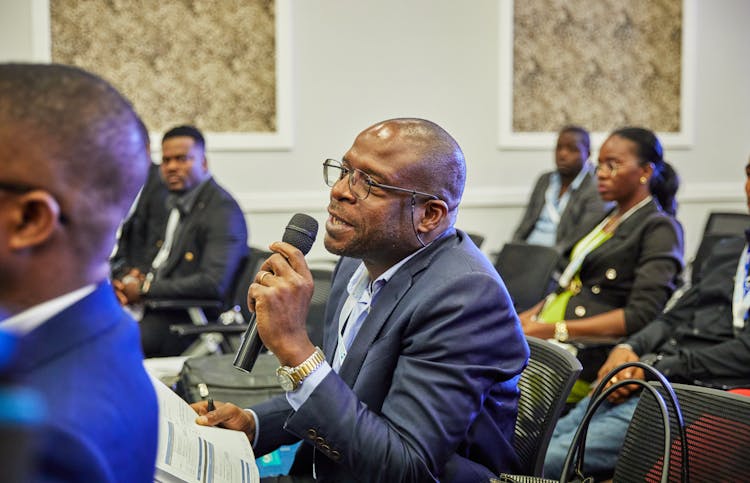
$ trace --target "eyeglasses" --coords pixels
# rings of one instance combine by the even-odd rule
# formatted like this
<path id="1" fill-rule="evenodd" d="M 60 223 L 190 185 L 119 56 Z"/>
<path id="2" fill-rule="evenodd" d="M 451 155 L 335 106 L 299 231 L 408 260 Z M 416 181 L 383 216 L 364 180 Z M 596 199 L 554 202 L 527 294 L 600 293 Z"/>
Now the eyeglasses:
<path id="1" fill-rule="evenodd" d="M 607 174 L 612 177 L 616 176 L 619 166 L 615 163 L 610 161 L 598 164 L 595 168 L 595 175 L 603 174 Z"/>
<path id="2" fill-rule="evenodd" d="M 324 181 L 329 187 L 333 187 L 336 183 L 348 175 L 348 185 L 351 192 L 357 199 L 363 200 L 368 197 L 373 186 L 377 188 L 401 192 L 426 197 L 433 200 L 441 199 L 435 195 L 411 189 L 407 189 L 389 185 L 378 183 L 372 180 L 371 176 L 359 169 L 346 168 L 338 161 L 331 159 L 326 159 L 323 163 L 323 169 Z"/>
<path id="3" fill-rule="evenodd" d="M 23 194 L 38 189 L 42 190 L 44 189 L 28 185 L 15 183 L 1 182 L 0 180 L 0 190 L 8 191 L 17 194 Z M 62 224 L 67 224 L 69 221 L 68 217 L 64 214 L 60 212 L 59 219 Z M 50 195 L 54 197 L 54 195 Z"/>

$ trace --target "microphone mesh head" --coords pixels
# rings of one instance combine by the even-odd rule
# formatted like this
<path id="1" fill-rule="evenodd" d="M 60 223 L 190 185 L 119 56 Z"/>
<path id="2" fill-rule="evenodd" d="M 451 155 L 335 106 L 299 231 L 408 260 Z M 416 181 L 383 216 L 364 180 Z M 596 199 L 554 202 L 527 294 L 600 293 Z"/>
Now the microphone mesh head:
<path id="1" fill-rule="evenodd" d="M 285 230 L 282 241 L 290 244 L 294 246 L 304 254 L 308 253 L 314 243 L 318 229 L 318 224 L 316 220 L 307 214 L 297 213 L 291 219 Z"/>

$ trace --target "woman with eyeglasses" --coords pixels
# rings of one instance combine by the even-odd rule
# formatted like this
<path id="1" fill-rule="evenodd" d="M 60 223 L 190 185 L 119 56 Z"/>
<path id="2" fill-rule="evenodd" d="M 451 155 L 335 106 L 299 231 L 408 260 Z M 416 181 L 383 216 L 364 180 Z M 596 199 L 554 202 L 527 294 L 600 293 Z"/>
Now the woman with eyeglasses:
<path id="1" fill-rule="evenodd" d="M 615 201 L 615 206 L 596 227 L 577 242 L 569 253 L 569 261 L 560 277 L 558 289 L 530 309 L 520 314 L 523 330 L 528 335 L 565 342 L 569 339 L 599 337 L 610 340 L 638 331 L 660 313 L 677 286 L 683 266 L 683 235 L 681 225 L 675 220 L 676 206 L 675 196 L 679 183 L 676 173 L 664 159 L 661 143 L 652 131 L 636 127 L 627 127 L 613 132 L 601 146 L 596 171 L 599 193 L 604 201 Z M 586 395 L 599 367 L 604 361 L 611 344 L 596 344 L 597 348 L 579 351 L 578 356 L 585 368 L 570 400 L 576 400 Z"/>

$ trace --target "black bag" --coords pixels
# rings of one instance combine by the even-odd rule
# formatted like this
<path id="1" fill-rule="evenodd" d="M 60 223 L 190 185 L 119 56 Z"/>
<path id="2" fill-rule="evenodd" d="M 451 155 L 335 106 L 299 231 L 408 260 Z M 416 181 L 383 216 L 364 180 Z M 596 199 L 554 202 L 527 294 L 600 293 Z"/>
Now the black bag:
<path id="1" fill-rule="evenodd" d="M 597 409 L 607 398 L 611 393 L 623 386 L 634 384 L 641 386 L 644 391 L 650 392 L 657 402 L 661 422 L 665 432 L 669 431 L 670 425 L 670 411 L 674 416 L 677 424 L 683 463 L 687 461 L 687 440 L 684 422 L 678 401 L 671 385 L 659 371 L 641 361 L 625 363 L 617 367 L 604 376 L 592 394 L 585 414 L 572 441 L 564 463 L 560 481 L 540 477 L 502 474 L 495 481 L 499 483 L 594 483 L 594 477 L 586 476 L 583 471 L 586 437 L 588 426 Z M 608 388 L 604 388 L 613 376 L 626 367 L 637 367 L 642 369 L 646 374 L 660 382 L 664 389 L 665 395 L 661 395 L 655 387 L 644 380 L 628 379 L 620 380 Z M 663 453 L 661 458 L 662 466 L 661 482 L 667 482 L 669 477 L 669 465 L 672 437 L 665 434 Z M 681 482 L 689 481 L 687 464 L 681 464 Z"/>
<path id="2" fill-rule="evenodd" d="M 683 462 L 687 462 L 687 441 L 684 422 L 678 401 L 671 385 L 661 373 L 651 366 L 639 361 L 625 363 L 615 368 L 602 378 L 600 383 L 593 392 L 585 414 L 574 437 L 563 467 L 561 483 L 571 482 L 593 483 L 594 479 L 590 477 L 586 477 L 583 472 L 586 437 L 589 423 L 597 409 L 607 398 L 613 392 L 623 386 L 634 384 L 641 386 L 644 391 L 650 392 L 657 401 L 665 434 L 662 460 L 662 469 L 661 482 L 668 482 L 671 441 L 669 434 L 669 412 L 672 411 L 677 422 Z M 644 380 L 626 379 L 618 381 L 605 390 L 606 383 L 621 370 L 628 367 L 637 367 L 643 370 L 647 377 L 651 376 L 661 383 L 665 390 L 665 396 L 661 395 L 654 386 Z M 682 482 L 689 481 L 687 464 L 682 464 Z"/>
<path id="3" fill-rule="evenodd" d="M 272 353 L 261 353 L 258 358 L 250 374 L 240 371 L 233 366 L 234 354 L 211 355 L 189 358 L 185 362 L 175 389 L 178 394 L 190 404 L 210 397 L 217 401 L 233 403 L 243 409 L 266 400 L 275 395 L 283 393 L 283 389 L 279 386 L 275 372 L 280 363 Z"/>

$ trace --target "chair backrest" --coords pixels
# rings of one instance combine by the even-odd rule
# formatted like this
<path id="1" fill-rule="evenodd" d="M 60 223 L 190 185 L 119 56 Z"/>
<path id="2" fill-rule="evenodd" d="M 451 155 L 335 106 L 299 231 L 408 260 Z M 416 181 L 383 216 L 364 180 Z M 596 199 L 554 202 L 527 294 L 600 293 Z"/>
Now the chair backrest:
<path id="1" fill-rule="evenodd" d="M 334 263 L 329 263 L 311 267 L 311 271 L 315 285 L 310 305 L 306 324 L 311 341 L 318 346 L 322 346 L 325 309 L 330 292 Z M 249 288 L 264 261 L 271 256 L 272 252 L 255 247 L 251 247 L 250 252 L 244 268 L 236 280 L 233 298 L 233 303 L 239 310 L 245 322 L 249 321 L 252 315 L 248 309 L 246 299 Z"/>
<path id="2" fill-rule="evenodd" d="M 231 293 L 230 306 L 234 306 L 235 310 L 239 310 L 245 322 L 250 320 L 251 314 L 247 307 L 246 299 L 249 287 L 252 283 L 263 262 L 271 255 L 270 251 L 264 250 L 256 247 L 250 246 L 248 255 L 242 267 L 238 272 L 233 284 L 233 289 Z"/>
<path id="3" fill-rule="evenodd" d="M 750 471 L 750 397 L 730 393 L 725 391 L 690 385 L 671 384 L 676 393 L 685 423 L 687 441 L 689 477 L 691 481 L 740 481 L 746 479 Z M 662 442 L 655 430 L 662 423 L 654 421 L 658 415 L 653 397 L 642 397 L 631 421 L 615 471 L 614 482 L 630 482 L 657 481 L 662 469 Z M 674 437 L 670 452 L 669 481 L 680 481 L 682 465 L 681 442 Z M 675 435 L 677 428 L 674 417 L 670 414 L 671 425 Z M 652 382 L 663 395 L 663 386 Z"/>
<path id="4" fill-rule="evenodd" d="M 532 307 L 551 291 L 554 287 L 553 275 L 556 269 L 560 256 L 554 248 L 523 243 L 506 243 L 498 255 L 495 264 L 495 268 L 503 279 L 516 309 L 520 312 Z"/>
<path id="5" fill-rule="evenodd" d="M 706 259 L 711 252 L 713 245 L 724 238 L 731 237 L 744 237 L 744 231 L 750 227 L 750 214 L 735 212 L 711 212 L 708 217 L 700 243 L 695 255 L 691 264 L 691 281 L 693 285 L 699 282 L 703 270 L 703 266 Z"/>
<path id="6" fill-rule="evenodd" d="M 319 267 L 311 268 L 311 272 L 314 280 L 314 290 L 310 304 L 306 323 L 308 334 L 313 344 L 322 347 L 323 341 L 325 308 L 329 297 L 331 286 L 334 265 L 332 263 L 330 267 Z"/>
<path id="7" fill-rule="evenodd" d="M 568 351 L 552 342 L 529 336 L 527 340 L 530 350 L 529 364 L 524 370 L 519 381 L 520 397 L 518 405 L 518 414 L 515 427 L 514 446 L 521 462 L 520 474 L 542 476 L 544 458 L 555 426 L 574 383 L 582 369 L 580 362 Z"/>
<path id="8" fill-rule="evenodd" d="M 742 235 L 746 229 L 750 228 L 750 214 L 738 212 L 711 212 L 706 223 L 704 230 L 704 235 Z"/>
<path id="9" fill-rule="evenodd" d="M 478 233 L 466 232 L 469 237 L 474 243 L 478 248 L 481 248 L 484 242 L 485 238 L 485 236 Z"/>

